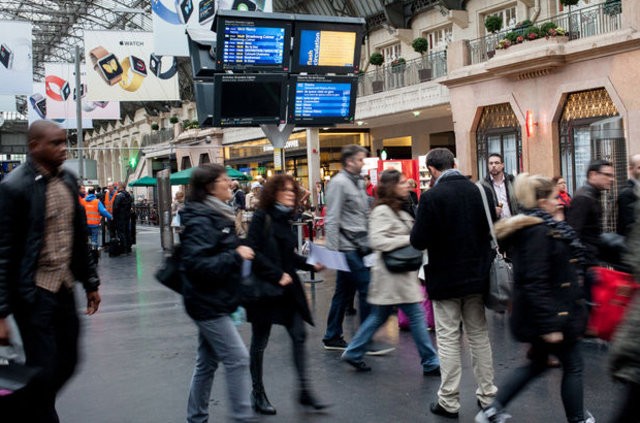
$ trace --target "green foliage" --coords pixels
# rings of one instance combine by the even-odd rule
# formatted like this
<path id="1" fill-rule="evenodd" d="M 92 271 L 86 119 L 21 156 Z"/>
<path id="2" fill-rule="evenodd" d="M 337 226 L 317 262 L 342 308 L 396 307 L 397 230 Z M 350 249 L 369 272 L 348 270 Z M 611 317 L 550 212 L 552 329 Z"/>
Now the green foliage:
<path id="1" fill-rule="evenodd" d="M 522 29 L 527 28 L 531 26 L 533 26 L 533 22 L 530 20 L 524 20 L 524 21 L 517 23 L 515 27 L 517 29 Z"/>
<path id="2" fill-rule="evenodd" d="M 561 3 L 565 6 L 573 6 L 578 4 L 580 0 L 560 0 Z"/>
<path id="3" fill-rule="evenodd" d="M 170 122 L 171 124 L 175 124 L 179 122 L 179 118 L 175 115 L 170 117 Z"/>
<path id="4" fill-rule="evenodd" d="M 491 33 L 495 33 L 501 30 L 503 26 L 503 20 L 502 16 L 498 15 L 489 15 L 485 20 L 484 24 L 487 31 Z"/>
<path id="5" fill-rule="evenodd" d="M 514 31 L 511 31 L 505 35 L 505 39 L 507 39 L 512 44 L 516 43 L 517 41 L 517 39 L 520 34 Z"/>
<path id="6" fill-rule="evenodd" d="M 425 52 L 427 52 L 429 46 L 428 41 L 425 37 L 421 37 L 414 39 L 412 42 L 412 46 L 415 52 L 419 52 L 422 56 Z"/>
<path id="7" fill-rule="evenodd" d="M 182 122 L 182 126 L 184 130 L 193 129 L 197 129 L 200 127 L 199 124 L 198 120 L 192 120 L 194 121 L 189 120 L 185 120 Z"/>
<path id="8" fill-rule="evenodd" d="M 371 65 L 377 66 L 381 66 L 384 62 L 384 58 L 382 54 L 378 52 L 374 52 L 370 57 L 369 61 Z"/>
<path id="9" fill-rule="evenodd" d="M 549 30 L 554 29 L 554 31 L 557 27 L 557 25 L 553 22 L 546 22 L 540 26 L 540 31 L 545 35 L 549 33 Z"/>
<path id="10" fill-rule="evenodd" d="M 159 126 L 157 122 L 156 124 L 155 122 L 151 124 L 151 129 L 155 131 L 155 130 L 159 130 Z"/>

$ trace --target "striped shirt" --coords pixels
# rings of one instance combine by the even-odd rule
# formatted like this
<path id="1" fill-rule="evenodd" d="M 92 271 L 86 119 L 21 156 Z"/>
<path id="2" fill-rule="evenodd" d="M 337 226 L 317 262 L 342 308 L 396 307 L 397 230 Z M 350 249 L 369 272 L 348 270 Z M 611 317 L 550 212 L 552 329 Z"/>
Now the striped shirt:
<path id="1" fill-rule="evenodd" d="M 45 226 L 43 243 L 39 256 L 35 277 L 36 286 L 55 293 L 59 291 L 62 285 L 71 288 L 73 284 L 74 278 L 70 267 L 72 259 L 73 241 L 73 223 L 75 200 L 73 194 L 59 175 L 52 175 L 40 168 L 40 172 L 48 179 L 46 187 L 45 219 L 44 226 Z"/>

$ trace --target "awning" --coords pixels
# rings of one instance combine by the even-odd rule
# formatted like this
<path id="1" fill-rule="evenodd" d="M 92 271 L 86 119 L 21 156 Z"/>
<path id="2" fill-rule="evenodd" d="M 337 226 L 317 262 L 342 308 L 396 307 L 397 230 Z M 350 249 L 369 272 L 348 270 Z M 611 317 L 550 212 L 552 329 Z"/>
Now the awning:
<path id="1" fill-rule="evenodd" d="M 129 183 L 128 186 L 135 187 L 144 187 L 157 186 L 157 179 L 150 176 L 145 176 L 141 178 L 136 180 Z"/>

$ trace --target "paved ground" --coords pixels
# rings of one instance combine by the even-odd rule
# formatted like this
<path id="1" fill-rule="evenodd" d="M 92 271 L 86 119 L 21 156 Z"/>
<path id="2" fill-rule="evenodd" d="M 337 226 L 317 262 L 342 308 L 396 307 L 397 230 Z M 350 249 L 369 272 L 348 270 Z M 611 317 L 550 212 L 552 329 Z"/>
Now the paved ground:
<path id="1" fill-rule="evenodd" d="M 141 227 L 138 232 L 138 244 L 131 255 L 114 258 L 103 257 L 99 265 L 102 282 L 102 306 L 100 312 L 91 318 L 83 317 L 82 349 L 83 361 L 75 377 L 61 394 L 58 404 L 62 423 L 169 423 L 185 421 L 187 391 L 195 356 L 196 328 L 183 311 L 181 298 L 156 282 L 152 275 L 161 259 L 158 229 Z M 397 344 L 397 351 L 387 356 L 366 359 L 374 369 L 370 374 L 359 374 L 339 361 L 339 353 L 325 351 L 320 347 L 326 315 L 333 288 L 333 273 L 325 272 L 326 281 L 318 285 L 315 312 L 317 326 L 309 329 L 308 346 L 310 369 L 317 395 L 334 406 L 325 414 L 304 413 L 294 402 L 295 380 L 288 336 L 281 327 L 274 328 L 265 359 L 265 381 L 269 397 L 278 410 L 277 416 L 262 418 L 266 422 L 437 422 L 450 420 L 435 417 L 428 412 L 428 405 L 435 397 L 439 383 L 437 379 L 423 377 L 416 350 L 408 333 L 398 333 L 394 318 L 379 332 L 378 338 Z M 536 382 L 511 405 L 512 421 L 520 423 L 559 423 L 564 421 L 559 391 L 561 370 L 551 370 L 547 377 Z M 593 343 L 584 347 L 585 364 L 585 404 L 601 422 L 606 422 L 616 390 L 606 372 L 606 349 Z M 489 318 L 498 386 L 507 371 L 522 362 L 525 346 L 512 342 L 503 317 L 491 314 Z M 464 355 L 461 422 L 471 422 L 477 411 L 474 394 L 475 388 L 467 354 Z M 210 407 L 212 423 L 226 421 L 226 393 L 223 371 L 215 379 Z M 347 334 L 353 333 L 358 318 L 348 318 L 345 327 Z M 246 342 L 250 339 L 250 329 L 246 324 L 239 328 Z"/>

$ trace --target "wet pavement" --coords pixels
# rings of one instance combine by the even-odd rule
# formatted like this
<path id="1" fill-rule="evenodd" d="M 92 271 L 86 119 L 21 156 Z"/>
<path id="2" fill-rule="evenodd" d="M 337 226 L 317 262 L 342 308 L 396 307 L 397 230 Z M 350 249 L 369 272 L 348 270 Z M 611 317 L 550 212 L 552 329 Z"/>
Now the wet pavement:
<path id="1" fill-rule="evenodd" d="M 102 303 L 99 313 L 91 317 L 82 316 L 82 361 L 76 374 L 58 398 L 58 408 L 62 423 L 163 423 L 184 422 L 188 387 L 194 363 L 197 336 L 195 326 L 185 313 L 179 296 L 156 282 L 153 275 L 162 258 L 158 228 L 139 227 L 137 241 L 133 254 L 112 258 L 103 255 L 99 263 Z M 289 338 L 283 327 L 274 327 L 265 356 L 265 384 L 269 398 L 278 411 L 277 416 L 262 416 L 264 422 L 437 422 L 456 421 L 435 416 L 428 412 L 428 405 L 436 396 L 440 379 L 423 376 L 419 358 L 410 334 L 398 331 L 394 317 L 377 334 L 376 339 L 398 345 L 396 351 L 386 356 L 365 358 L 374 370 L 369 373 L 358 373 L 339 360 L 340 353 L 325 351 L 321 345 L 328 307 L 333 290 L 334 272 L 326 271 L 319 276 L 326 280 L 316 285 L 314 313 L 317 327 L 308 327 L 309 370 L 317 396 L 334 406 L 325 414 L 306 413 L 295 403 L 296 383 Z M 559 392 L 562 371 L 552 368 L 546 376 L 530 385 L 510 406 L 511 422 L 526 423 L 560 423 L 565 421 Z M 585 374 L 585 405 L 600 422 L 608 422 L 608 412 L 613 407 L 617 390 L 606 372 L 607 351 L 601 343 L 584 344 Z M 509 371 L 523 362 L 526 346 L 515 342 L 510 338 L 505 317 L 489 313 L 497 386 Z M 460 422 L 472 422 L 477 411 L 475 389 L 468 350 L 464 345 Z M 227 422 L 227 401 L 222 365 L 215 378 L 210 405 L 210 422 Z M 357 316 L 345 319 L 346 340 L 350 339 L 359 321 Z M 250 338 L 250 326 L 244 323 L 239 329 L 247 344 Z M 307 286 L 310 302 L 312 297 L 311 288 Z"/>

